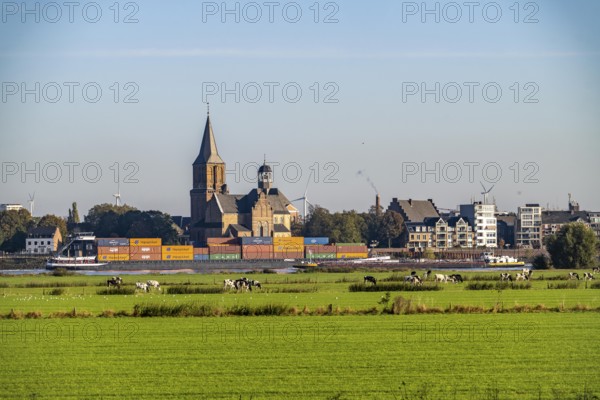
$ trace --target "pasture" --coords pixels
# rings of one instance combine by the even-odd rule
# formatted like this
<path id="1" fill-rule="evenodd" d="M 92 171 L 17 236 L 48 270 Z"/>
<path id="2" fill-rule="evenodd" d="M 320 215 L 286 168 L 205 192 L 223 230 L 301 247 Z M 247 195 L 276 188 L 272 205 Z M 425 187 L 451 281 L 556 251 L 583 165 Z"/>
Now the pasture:
<path id="1" fill-rule="evenodd" d="M 391 291 L 387 303 L 385 292 L 349 292 L 350 285 L 362 285 L 364 272 L 332 273 L 313 272 L 289 275 L 247 274 L 249 278 L 261 281 L 263 289 L 250 292 L 221 291 L 224 279 L 239 278 L 236 274 L 123 276 L 126 294 L 97 294 L 106 288 L 106 276 L 0 276 L 0 388 L 0 398 L 74 398 L 282 399 L 592 399 L 600 397 L 598 374 L 600 351 L 596 338 L 600 327 L 600 291 L 581 281 L 576 288 L 549 289 L 550 285 L 568 283 L 564 271 L 536 271 L 529 289 L 467 290 L 465 286 L 475 283 L 497 283 L 499 273 L 462 273 L 465 283 L 442 283 L 439 291 Z M 134 311 L 143 307 L 173 311 L 187 305 L 208 308 L 210 317 L 142 317 Z M 413 304 L 412 312 L 388 313 L 398 296 Z M 135 281 L 159 280 L 162 290 L 135 291 Z M 271 310 L 273 316 L 228 316 L 231 310 Z M 380 283 L 400 280 L 405 273 L 370 272 Z M 169 288 L 189 288 L 195 290 L 173 290 Z"/>

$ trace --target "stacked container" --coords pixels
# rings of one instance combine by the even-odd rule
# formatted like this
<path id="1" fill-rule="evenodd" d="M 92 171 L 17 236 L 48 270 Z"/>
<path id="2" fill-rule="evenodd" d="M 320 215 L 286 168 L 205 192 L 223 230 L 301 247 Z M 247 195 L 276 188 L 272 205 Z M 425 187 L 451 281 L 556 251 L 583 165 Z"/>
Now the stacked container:
<path id="1" fill-rule="evenodd" d="M 237 245 L 209 245 L 209 260 L 241 260 L 241 246 Z"/>
<path id="2" fill-rule="evenodd" d="M 275 237 L 273 240 L 273 259 L 300 258 L 304 257 L 304 237 L 283 237 L 279 238 Z"/>
<path id="3" fill-rule="evenodd" d="M 208 261 L 209 259 L 209 248 L 205 247 L 203 248 L 194 248 L 193 251 L 193 257 L 194 261 Z"/>
<path id="4" fill-rule="evenodd" d="M 337 259 L 364 258 L 368 258 L 368 250 L 366 245 L 362 243 L 337 243 Z"/>
<path id="5" fill-rule="evenodd" d="M 162 261 L 190 261 L 194 260 L 194 250 L 193 246 L 186 245 L 188 246 L 176 245 L 178 246 L 162 246 Z"/>
<path id="6" fill-rule="evenodd" d="M 322 259 L 337 259 L 337 247 L 334 245 L 309 245 L 305 247 L 305 258 Z"/>
<path id="7" fill-rule="evenodd" d="M 325 237 L 305 237 L 304 240 L 304 244 L 305 246 L 310 245 L 328 245 L 329 243 L 329 238 Z"/>
<path id="8" fill-rule="evenodd" d="M 161 246 L 162 242 L 161 238 L 131 238 L 129 244 L 130 242 L 129 252 L 131 261 L 161 261 L 162 248 Z"/>
<path id="9" fill-rule="evenodd" d="M 238 245 L 239 243 L 239 239 L 237 238 L 225 238 L 220 237 L 216 238 L 207 238 L 207 242 L 208 246 L 217 244 L 218 245 L 222 245 L 226 244 L 231 245 Z"/>
<path id="10" fill-rule="evenodd" d="M 130 261 L 129 246 L 129 239 L 125 238 L 97 238 L 98 253 L 97 257 L 99 261 Z"/>

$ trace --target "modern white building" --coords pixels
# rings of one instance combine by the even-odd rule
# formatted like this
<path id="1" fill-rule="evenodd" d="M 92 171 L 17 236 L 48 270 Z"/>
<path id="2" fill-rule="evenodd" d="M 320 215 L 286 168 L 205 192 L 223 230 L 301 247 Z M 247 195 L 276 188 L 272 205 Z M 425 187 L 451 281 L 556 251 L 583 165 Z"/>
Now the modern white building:
<path id="1" fill-rule="evenodd" d="M 20 211 L 18 210 L 25 208 L 20 204 L 0 204 L 0 212 L 5 211 Z"/>
<path id="2" fill-rule="evenodd" d="M 495 204 L 484 204 L 481 202 L 475 202 L 472 204 L 460 205 L 460 216 L 467 218 L 472 225 L 475 233 L 475 246 L 480 247 L 497 248 L 497 220 L 495 216 L 496 208 Z"/>
<path id="3" fill-rule="evenodd" d="M 517 221 L 517 225 L 515 233 L 515 244 L 517 247 L 536 248 L 541 248 L 542 242 L 542 209 L 539 204 L 527 204 L 518 208 Z"/>

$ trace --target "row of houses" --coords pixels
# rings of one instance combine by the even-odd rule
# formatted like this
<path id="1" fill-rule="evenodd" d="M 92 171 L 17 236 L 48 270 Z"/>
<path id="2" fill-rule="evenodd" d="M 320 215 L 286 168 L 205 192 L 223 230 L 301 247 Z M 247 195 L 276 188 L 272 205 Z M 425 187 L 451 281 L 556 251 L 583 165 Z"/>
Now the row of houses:
<path id="1" fill-rule="evenodd" d="M 562 211 L 545 210 L 538 204 L 527 204 L 518 208 L 517 213 L 499 213 L 495 205 L 478 202 L 460 205 L 457 210 L 440 211 L 432 199 L 422 200 L 400 200 L 394 197 L 387 209 L 400 213 L 404 220 L 405 228 L 401 238 L 401 246 L 411 249 L 420 249 L 429 248 L 446 249 L 456 247 L 469 248 L 478 247 L 541 248 L 544 237 L 558 232 L 563 225 L 573 222 L 581 222 L 593 229 L 600 239 L 600 212 L 580 211 L 579 204 L 570 198 L 568 210 Z"/>

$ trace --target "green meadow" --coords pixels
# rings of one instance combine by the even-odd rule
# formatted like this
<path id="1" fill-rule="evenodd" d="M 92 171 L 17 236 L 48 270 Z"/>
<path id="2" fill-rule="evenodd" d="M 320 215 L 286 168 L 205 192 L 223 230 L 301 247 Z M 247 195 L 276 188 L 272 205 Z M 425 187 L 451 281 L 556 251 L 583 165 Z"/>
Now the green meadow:
<path id="1" fill-rule="evenodd" d="M 104 399 L 109 398 L 244 399 L 597 399 L 600 394 L 599 370 L 600 290 L 589 282 L 567 282 L 565 272 L 535 271 L 530 288 L 468 290 L 467 285 L 478 283 L 496 284 L 499 273 L 462 273 L 465 283 L 440 284 L 438 290 L 418 291 L 399 290 L 372 292 L 350 292 L 350 285 L 362 285 L 364 272 L 331 273 L 315 272 L 286 275 L 248 273 L 247 277 L 261 281 L 263 290 L 221 292 L 223 279 L 238 278 L 240 274 L 123 276 L 125 294 L 97 294 L 106 289 L 106 276 L 0 276 L 0 399 Z M 136 281 L 155 279 L 161 283 L 161 290 L 142 293 L 134 290 Z M 397 283 L 406 272 L 367 273 L 376 276 L 380 285 Z M 568 283 L 571 288 L 549 288 Z M 436 285 L 430 280 L 424 286 Z"/>

